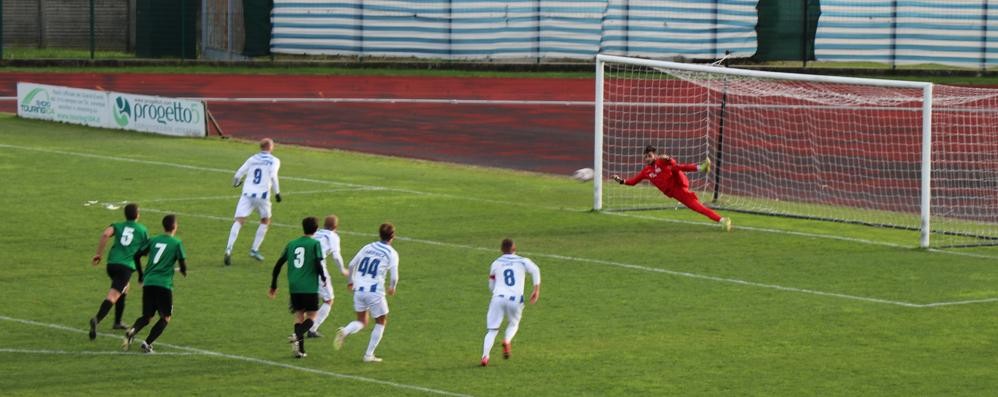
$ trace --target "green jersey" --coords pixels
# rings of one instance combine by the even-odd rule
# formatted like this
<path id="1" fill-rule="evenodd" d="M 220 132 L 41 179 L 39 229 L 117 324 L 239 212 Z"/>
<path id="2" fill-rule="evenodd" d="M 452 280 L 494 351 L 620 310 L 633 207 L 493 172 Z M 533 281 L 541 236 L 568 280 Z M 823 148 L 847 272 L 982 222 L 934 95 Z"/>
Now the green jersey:
<path id="1" fill-rule="evenodd" d="M 178 260 L 185 260 L 186 256 L 185 250 L 181 241 L 174 237 L 167 234 L 163 234 L 155 237 L 148 241 L 146 245 L 142 247 L 142 252 L 147 252 L 149 258 L 144 273 L 144 286 L 157 286 L 172 290 L 174 273 L 174 266 Z"/>
<path id="2" fill-rule="evenodd" d="M 114 242 L 107 257 L 107 263 L 125 266 L 135 271 L 133 255 L 148 241 L 148 233 L 145 226 L 135 221 L 125 221 L 110 225 L 114 230 L 113 238 Z"/>
<path id="3" fill-rule="evenodd" d="M 288 267 L 288 273 L 289 289 L 291 293 L 317 293 L 319 288 L 319 271 L 316 267 L 315 262 L 324 259 L 320 242 L 308 236 L 302 236 L 288 243 L 285 249 L 284 254 Z"/>

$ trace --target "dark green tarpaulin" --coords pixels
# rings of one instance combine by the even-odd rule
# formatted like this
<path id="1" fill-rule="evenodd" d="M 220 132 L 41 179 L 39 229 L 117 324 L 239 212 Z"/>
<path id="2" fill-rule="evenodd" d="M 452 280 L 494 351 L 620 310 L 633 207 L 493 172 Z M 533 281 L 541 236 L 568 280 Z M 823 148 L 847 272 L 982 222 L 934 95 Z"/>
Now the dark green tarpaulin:
<path id="1" fill-rule="evenodd" d="M 136 0 L 136 56 L 142 58 L 152 58 L 171 57 L 193 59 L 197 57 L 197 45 L 196 28 L 199 24 L 198 17 L 201 6 L 200 0 Z"/>
<path id="2" fill-rule="evenodd" d="M 243 0 L 245 31 L 245 46 L 243 54 L 250 57 L 268 55 L 270 51 L 271 27 L 270 15 L 273 8 L 273 0 Z"/>
<path id="3" fill-rule="evenodd" d="M 794 60 L 805 61 L 814 60 L 814 46 L 815 34 L 820 13 L 820 0 L 760 0 L 757 5 L 758 14 L 757 37 L 757 51 L 752 59 L 760 61 L 785 60 Z"/>

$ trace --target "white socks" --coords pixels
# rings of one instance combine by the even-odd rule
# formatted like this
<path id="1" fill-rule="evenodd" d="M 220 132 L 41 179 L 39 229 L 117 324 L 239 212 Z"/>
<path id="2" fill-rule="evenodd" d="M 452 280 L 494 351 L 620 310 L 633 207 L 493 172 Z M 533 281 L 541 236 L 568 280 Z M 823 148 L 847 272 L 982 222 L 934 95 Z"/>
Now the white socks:
<path id="1" fill-rule="evenodd" d="M 349 335 L 355 333 L 359 331 L 364 327 L 363 323 L 362 323 L 358 321 L 352 321 L 347 325 L 343 328 L 344 332 L 345 335 Z"/>
<path id="2" fill-rule="evenodd" d="M 514 323 L 510 322 L 512 323 L 507 324 L 507 327 L 505 331 L 505 335 L 504 340 L 506 341 L 510 341 L 510 343 L 518 330 L 518 326 L 519 326 L 518 322 Z"/>
<path id="3" fill-rule="evenodd" d="M 375 324 L 372 331 L 370 340 L 369 345 L 367 349 L 366 356 L 374 356 L 374 352 L 381 340 L 384 332 L 385 326 L 380 324 Z"/>
<path id="4" fill-rule="evenodd" d="M 498 330 L 489 329 L 485 337 L 484 342 L 483 349 L 483 353 L 482 357 L 488 357 L 493 346 L 496 338 L 498 334 Z"/>
<path id="5" fill-rule="evenodd" d="M 251 248 L 254 251 L 259 251 L 260 246 L 261 246 L 268 229 L 268 225 L 261 223 L 258 228 Z"/>
<path id="6" fill-rule="evenodd" d="M 325 321 L 329 314 L 331 310 L 331 305 L 324 302 L 323 303 L 317 312 L 317 314 L 314 323 L 310 330 L 312 332 L 317 332 L 317 331 L 321 324 Z"/>
<path id="7" fill-rule="evenodd" d="M 231 227 L 227 245 L 226 250 L 226 254 L 231 254 L 234 244 L 237 238 L 242 225 L 238 221 L 234 221 L 232 227 Z"/>

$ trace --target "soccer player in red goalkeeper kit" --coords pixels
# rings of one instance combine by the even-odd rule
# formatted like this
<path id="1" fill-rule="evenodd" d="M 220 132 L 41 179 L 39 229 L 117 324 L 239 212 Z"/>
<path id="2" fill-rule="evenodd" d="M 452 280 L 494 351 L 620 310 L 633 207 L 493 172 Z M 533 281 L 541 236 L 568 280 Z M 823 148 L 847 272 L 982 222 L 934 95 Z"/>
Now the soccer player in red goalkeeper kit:
<path id="1" fill-rule="evenodd" d="M 710 162 L 708 158 L 699 164 L 680 164 L 674 159 L 666 155 L 658 155 L 655 147 L 648 145 L 644 151 L 644 159 L 646 166 L 634 176 L 626 180 L 617 175 L 611 177 L 619 183 L 634 186 L 646 178 L 665 195 L 675 199 L 691 209 L 706 216 L 712 220 L 719 223 L 725 231 L 730 231 L 732 227 L 730 218 L 722 217 L 712 210 L 701 203 L 695 193 L 689 190 L 689 182 L 684 172 L 698 171 L 703 172 L 710 172 Z"/>

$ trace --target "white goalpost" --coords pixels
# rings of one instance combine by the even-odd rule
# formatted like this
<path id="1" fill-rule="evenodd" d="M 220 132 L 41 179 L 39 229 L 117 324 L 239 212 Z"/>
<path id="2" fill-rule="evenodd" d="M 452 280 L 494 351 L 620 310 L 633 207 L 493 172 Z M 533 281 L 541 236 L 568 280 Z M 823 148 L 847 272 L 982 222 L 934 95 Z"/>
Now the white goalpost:
<path id="1" fill-rule="evenodd" d="M 648 144 L 684 163 L 697 163 L 708 157 L 715 165 L 709 174 L 689 173 L 691 187 L 705 204 L 724 211 L 763 214 L 849 223 L 913 231 L 922 247 L 948 247 L 998 245 L 998 90 L 935 85 L 931 83 L 768 72 L 599 55 L 596 64 L 596 93 L 594 155 L 594 209 L 612 211 L 682 207 L 649 186 L 625 187 L 606 182 L 611 175 L 633 176 L 642 166 L 642 149 Z"/>

